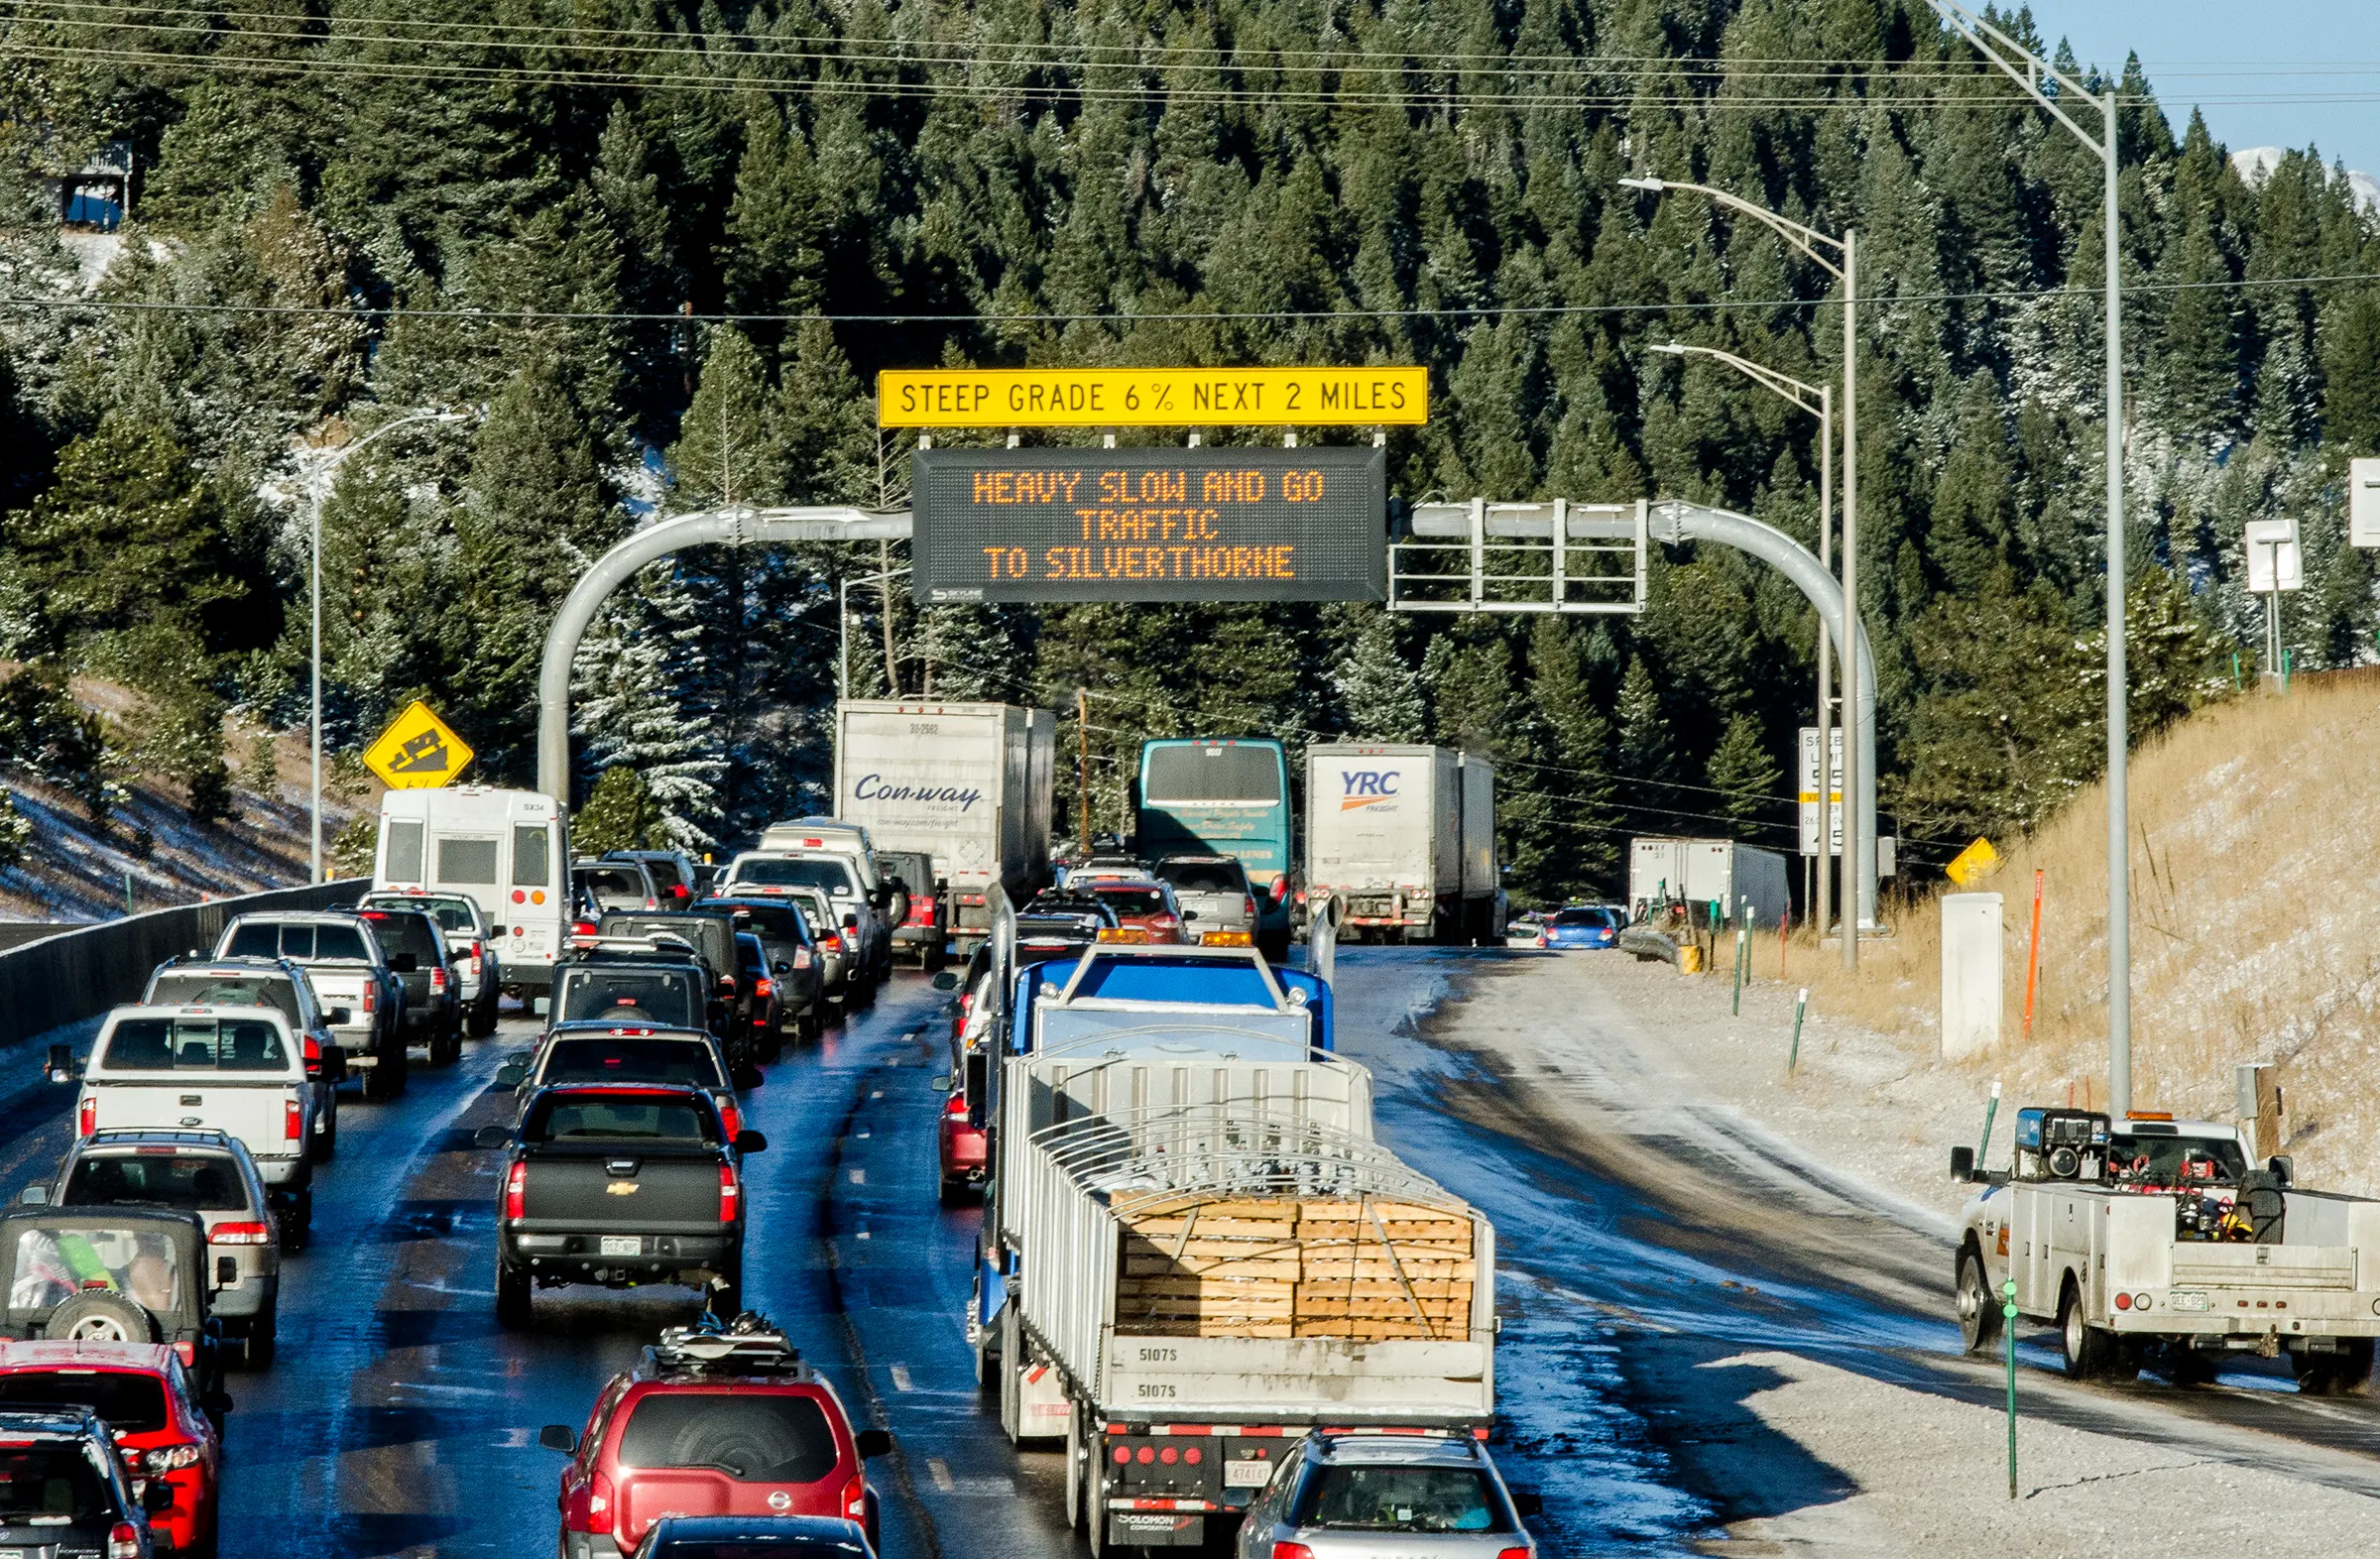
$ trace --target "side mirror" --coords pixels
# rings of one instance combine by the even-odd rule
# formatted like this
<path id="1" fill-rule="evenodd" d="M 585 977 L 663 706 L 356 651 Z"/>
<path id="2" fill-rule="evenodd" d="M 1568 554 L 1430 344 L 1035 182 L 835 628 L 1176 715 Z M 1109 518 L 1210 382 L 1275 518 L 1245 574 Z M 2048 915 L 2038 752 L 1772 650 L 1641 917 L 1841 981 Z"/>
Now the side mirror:
<path id="1" fill-rule="evenodd" d="M 791 966 L 789 962 L 780 959 L 775 961 L 773 966 L 774 973 L 778 976 L 783 976 L 791 973 Z"/>
<path id="2" fill-rule="evenodd" d="M 495 1075 L 495 1085 L 500 1088 L 518 1088 L 528 1077 L 528 1067 L 520 1063 L 510 1063 L 500 1067 Z"/>
<path id="3" fill-rule="evenodd" d="M 42 1184 L 28 1184 L 21 1190 L 18 1200 L 21 1205 L 38 1207 L 50 1205 L 50 1187 Z"/>
<path id="4" fill-rule="evenodd" d="M 239 1277 L 237 1259 L 229 1256 L 224 1256 L 217 1259 L 216 1267 L 216 1282 L 218 1287 L 229 1286 L 236 1283 Z"/>
<path id="5" fill-rule="evenodd" d="M 1181 913 L 1180 917 L 1185 923 L 1199 919 L 1200 915 L 1194 910 L 1184 909 Z"/>
<path id="6" fill-rule="evenodd" d="M 935 974 L 932 978 L 932 986 L 936 991 L 945 992 L 956 990 L 960 983 L 958 974 L 953 971 L 945 970 Z"/>
<path id="7" fill-rule="evenodd" d="M 892 1450 L 892 1440 L 888 1431 L 880 1428 L 870 1428 L 859 1431 L 856 1437 L 856 1448 L 861 1459 L 872 1459 L 886 1455 Z"/>
<path id="8" fill-rule="evenodd" d="M 353 1015 L 351 1009 L 344 1007 L 337 1007 L 329 1010 L 324 1016 L 324 1022 L 330 1026 L 347 1026 L 353 1022 Z"/>
<path id="9" fill-rule="evenodd" d="M 234 1410 L 235 1404 L 234 1399 L 227 1393 L 219 1389 L 213 1391 L 202 1393 L 198 1400 L 202 1410 L 212 1416 L 219 1417 Z"/>
<path id="10" fill-rule="evenodd" d="M 175 1500 L 175 1488 L 163 1479 L 151 1479 L 145 1485 L 140 1501 L 144 1511 L 152 1515 L 161 1514 L 171 1509 Z"/>
<path id="11" fill-rule="evenodd" d="M 736 1089 L 745 1090 L 762 1086 L 765 1081 L 765 1076 L 757 1065 L 747 1063 L 733 1069 L 734 1074 L 731 1080 Z"/>
<path id="12" fill-rule="evenodd" d="M 50 1045 L 44 1071 L 49 1080 L 55 1083 L 64 1083 L 73 1081 L 76 1074 L 72 1045 L 67 1042 Z"/>
<path id="13" fill-rule="evenodd" d="M 1511 1496 L 1513 1506 L 1516 1514 L 1525 1518 L 1543 1514 L 1543 1498 L 1534 1491 L 1512 1491 Z"/>
<path id="14" fill-rule="evenodd" d="M 2292 1155 L 2273 1155 L 2268 1161 L 2268 1170 L 2285 1186 L 2291 1183 L 2293 1177 L 2294 1159 Z"/>
<path id="15" fill-rule="evenodd" d="M 549 1424 L 539 1428 L 538 1443 L 540 1447 L 567 1455 L 575 1454 L 577 1447 L 577 1434 L 566 1424 Z"/>
<path id="16" fill-rule="evenodd" d="M 473 1138 L 474 1145 L 482 1149 L 500 1149 L 510 1146 L 512 1139 L 512 1132 L 503 1126 L 491 1125 L 478 1129 Z"/>
<path id="17" fill-rule="evenodd" d="M 550 1008 L 550 998 L 541 996 L 533 999 L 532 1010 L 534 1016 L 543 1017 L 548 1015 Z"/>
<path id="18" fill-rule="evenodd" d="M 856 912 L 846 911 L 842 918 L 842 925 L 848 929 L 856 929 L 860 923 Z"/>
<path id="19" fill-rule="evenodd" d="M 417 972 L 418 964 L 416 954 L 404 952 L 392 955 L 389 959 L 389 966 L 393 973 L 406 974 Z"/>
<path id="20" fill-rule="evenodd" d="M 1974 1178 L 1975 1156 L 1973 1148 L 1965 1145 L 1953 1146 L 1950 1155 L 1950 1175 L 1955 1182 L 1971 1183 Z"/>
<path id="21" fill-rule="evenodd" d="M 950 1074 L 938 1074 L 930 1080 L 929 1086 L 937 1093 L 950 1093 L 954 1086 L 954 1077 Z"/>
<path id="22" fill-rule="evenodd" d="M 735 1148 L 739 1154 L 746 1155 L 764 1152 L 768 1146 L 768 1140 L 765 1134 L 757 1130 L 747 1129 L 739 1132 L 735 1141 Z"/>

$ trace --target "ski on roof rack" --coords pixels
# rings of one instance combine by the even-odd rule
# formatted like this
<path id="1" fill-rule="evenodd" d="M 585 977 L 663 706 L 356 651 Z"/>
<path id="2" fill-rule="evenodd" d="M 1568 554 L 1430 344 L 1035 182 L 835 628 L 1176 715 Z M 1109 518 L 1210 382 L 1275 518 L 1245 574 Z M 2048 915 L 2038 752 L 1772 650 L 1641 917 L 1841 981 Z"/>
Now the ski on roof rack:
<path id="1" fill-rule="evenodd" d="M 800 1352 L 764 1316 L 748 1311 L 723 1324 L 710 1316 L 695 1325 L 664 1328 L 654 1351 L 657 1364 L 704 1367 L 733 1366 L 751 1371 L 799 1369 Z"/>

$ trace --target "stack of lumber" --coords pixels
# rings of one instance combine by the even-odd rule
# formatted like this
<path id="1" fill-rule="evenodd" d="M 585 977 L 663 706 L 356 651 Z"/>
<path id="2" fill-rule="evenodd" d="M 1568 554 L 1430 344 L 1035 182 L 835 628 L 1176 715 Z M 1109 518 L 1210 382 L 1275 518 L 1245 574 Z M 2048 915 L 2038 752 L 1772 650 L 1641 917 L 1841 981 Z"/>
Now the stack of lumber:
<path id="1" fill-rule="evenodd" d="M 1474 1275 L 1471 1217 L 1462 1210 L 1380 1200 L 1208 1199 L 1167 1192 L 1119 1193 L 1112 1205 L 1122 1227 L 1116 1326 L 1119 1335 L 1212 1337 L 1318 1337 L 1386 1340 L 1469 1337 Z"/>

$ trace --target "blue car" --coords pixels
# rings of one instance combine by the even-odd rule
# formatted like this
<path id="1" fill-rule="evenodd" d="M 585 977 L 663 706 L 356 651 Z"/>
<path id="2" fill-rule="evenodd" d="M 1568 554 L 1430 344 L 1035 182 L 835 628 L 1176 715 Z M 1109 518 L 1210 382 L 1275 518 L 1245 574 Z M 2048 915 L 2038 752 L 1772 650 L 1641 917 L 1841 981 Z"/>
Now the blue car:
<path id="1" fill-rule="evenodd" d="M 1608 948 L 1614 945 L 1625 920 L 1617 911 L 1602 906 L 1571 906 L 1557 911 L 1540 924 L 1535 944 L 1542 948 Z"/>

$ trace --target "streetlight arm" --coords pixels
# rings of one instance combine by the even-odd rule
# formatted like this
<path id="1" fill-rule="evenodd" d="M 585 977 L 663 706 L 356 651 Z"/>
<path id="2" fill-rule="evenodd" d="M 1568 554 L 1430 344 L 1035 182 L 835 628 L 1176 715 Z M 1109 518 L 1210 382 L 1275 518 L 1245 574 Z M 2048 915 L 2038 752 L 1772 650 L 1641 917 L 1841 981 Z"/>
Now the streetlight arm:
<path id="1" fill-rule="evenodd" d="M 1844 246 L 1840 240 L 1716 187 L 1677 180 L 1644 179 L 1619 180 L 1626 186 L 1660 191 L 1676 190 L 1700 193 L 1730 209 L 1759 220 L 1785 238 L 1808 257 L 1840 281 L 1844 275 L 1842 265 L 1821 252 L 1817 246 L 1824 245 L 1840 255 Z"/>
<path id="2" fill-rule="evenodd" d="M 2086 144 L 2110 160 L 2116 155 L 2116 129 L 2112 95 L 2103 104 L 2088 87 L 2043 60 L 1995 27 L 1948 0 L 1927 0 L 1932 9 L 1989 62 L 2025 90 L 2046 111 Z M 2058 99 L 2066 92 L 2101 108 L 2104 121 L 2102 138 L 2093 138 L 2068 115 Z"/>
<path id="3" fill-rule="evenodd" d="M 1723 349 L 1704 346 L 1671 343 L 1650 348 L 1656 353 L 1681 357 L 1693 355 L 1709 357 L 1728 364 L 1809 415 L 1818 416 L 1822 414 L 1825 393 L 1822 389 Z"/>

